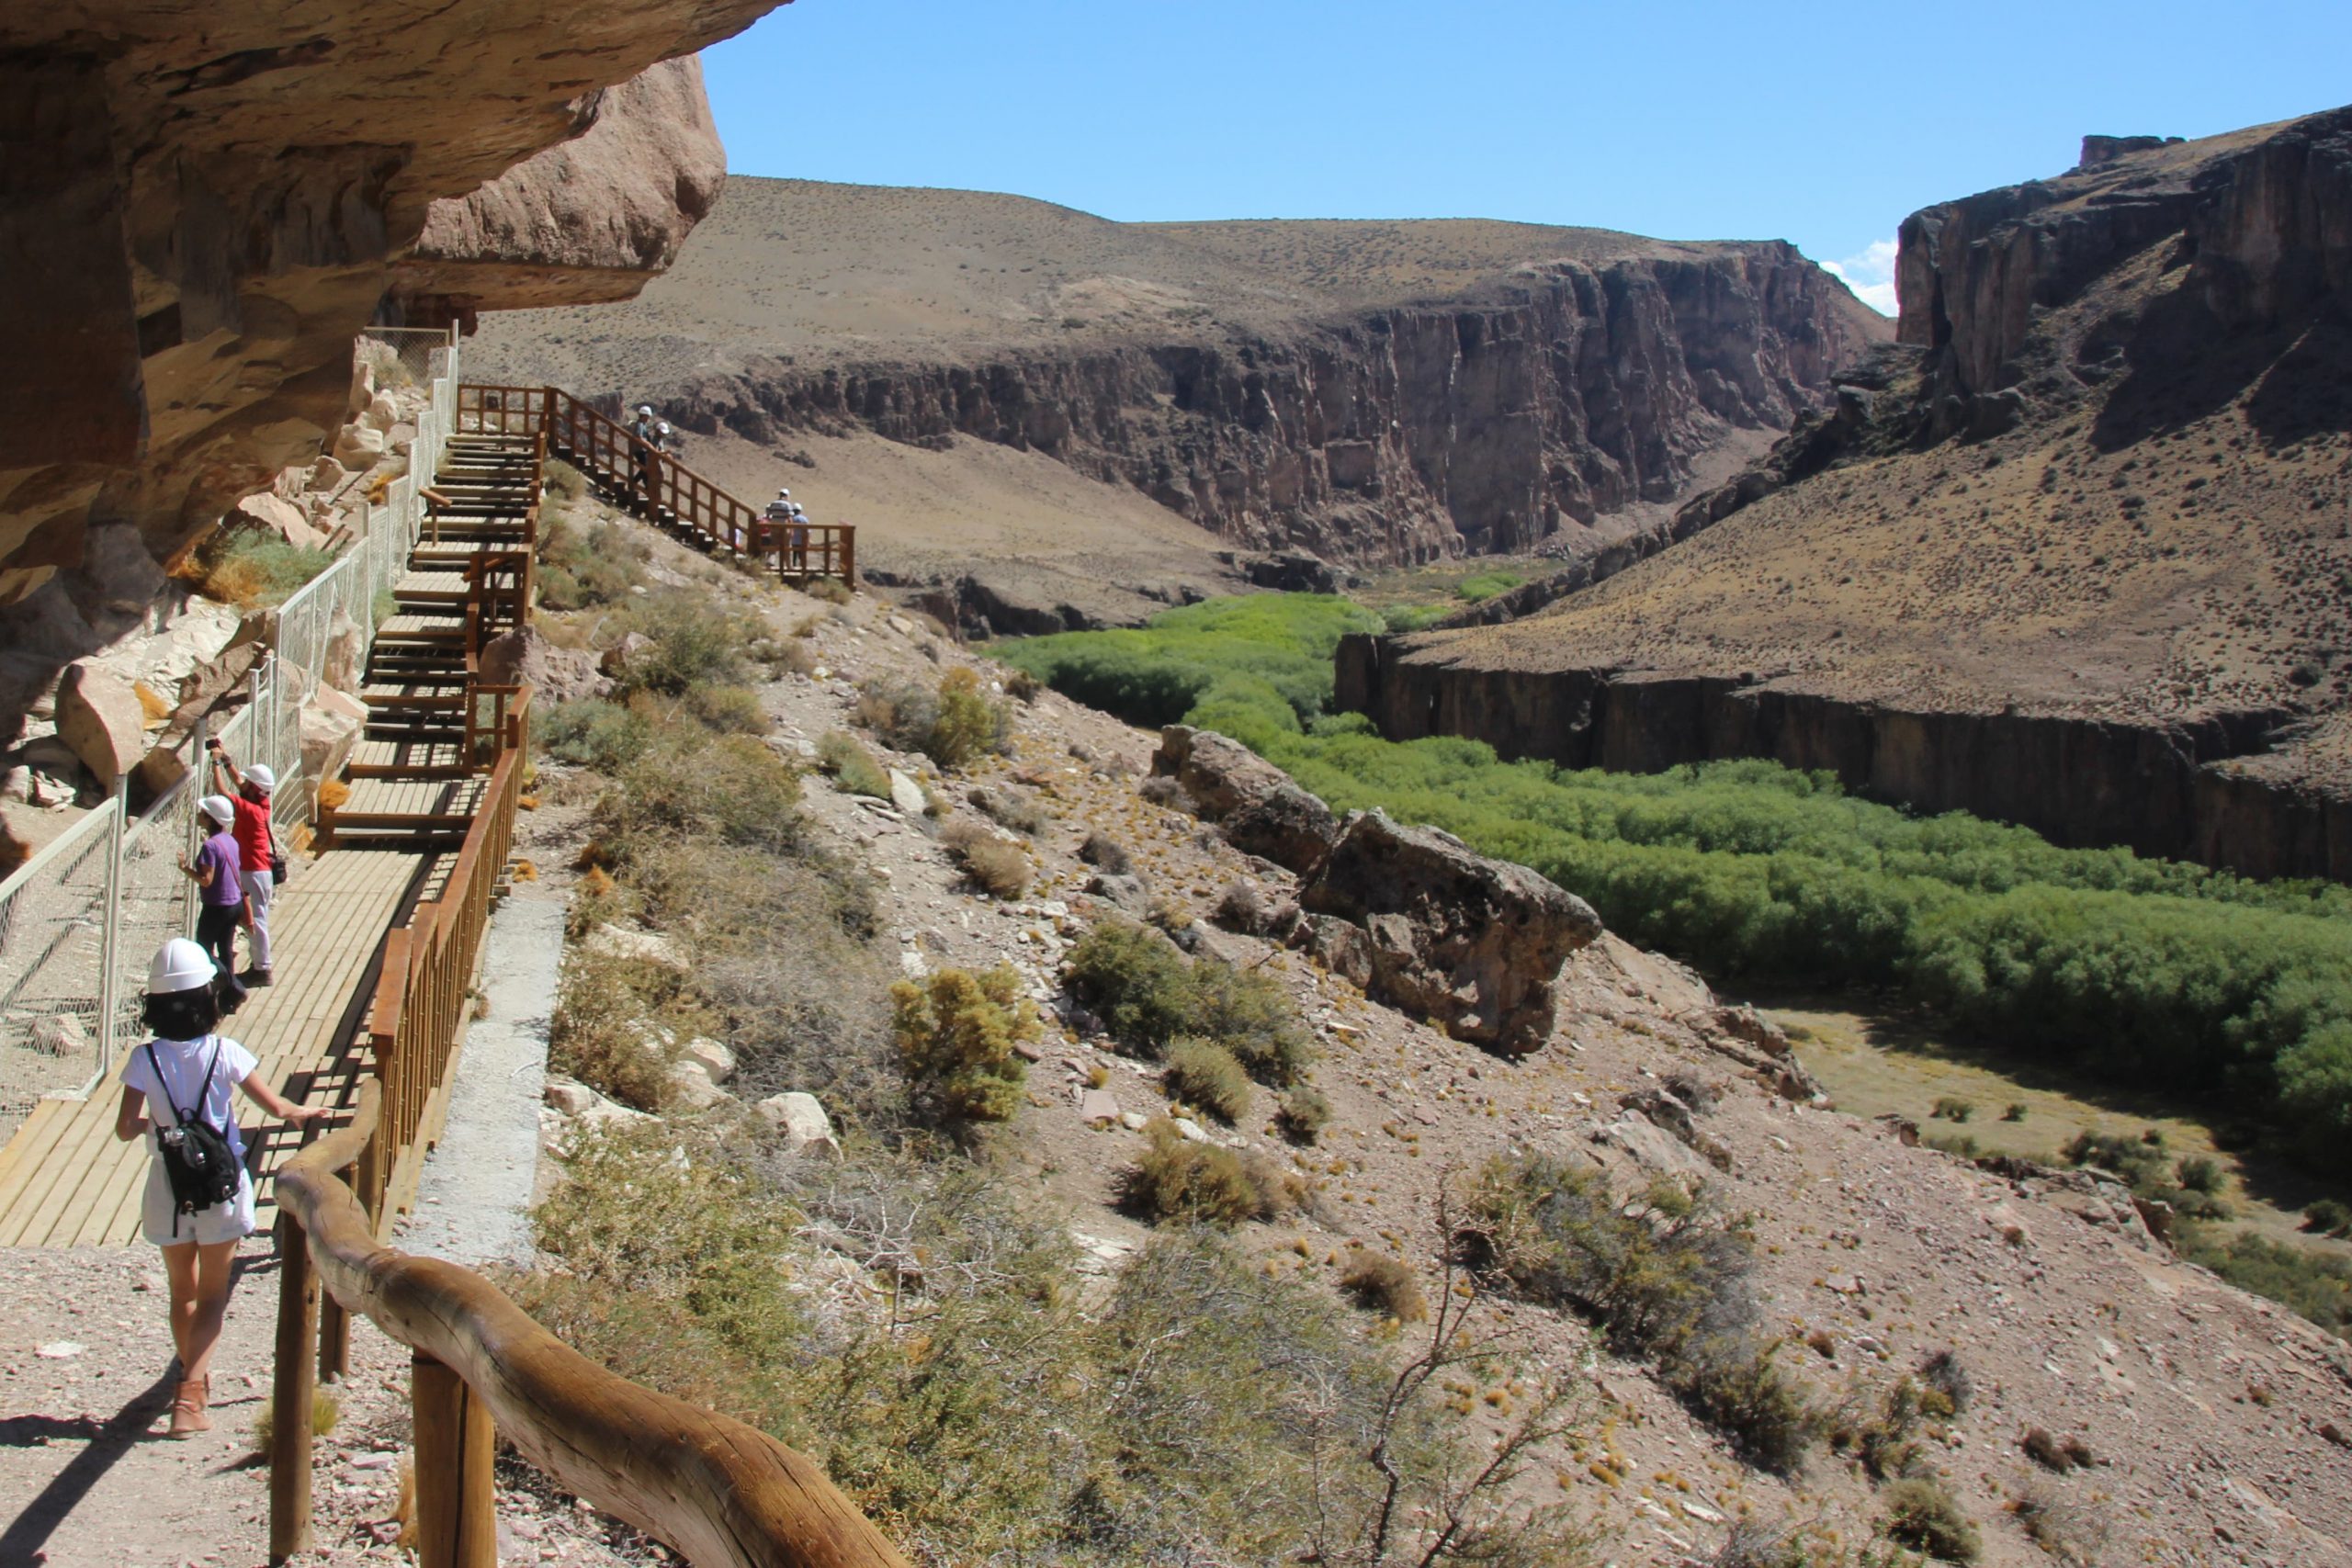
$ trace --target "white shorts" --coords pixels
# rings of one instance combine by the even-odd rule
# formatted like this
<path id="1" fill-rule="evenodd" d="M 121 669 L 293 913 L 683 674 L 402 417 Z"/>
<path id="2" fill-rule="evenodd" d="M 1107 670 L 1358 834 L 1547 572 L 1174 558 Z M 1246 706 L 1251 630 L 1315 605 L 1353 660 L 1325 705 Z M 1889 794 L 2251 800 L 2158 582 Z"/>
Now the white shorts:
<path id="1" fill-rule="evenodd" d="M 142 1234 L 147 1241 L 160 1247 L 194 1243 L 209 1246 L 239 1240 L 254 1233 L 256 1227 L 254 1188 L 250 1172 L 241 1172 L 240 1188 L 235 1198 L 191 1215 L 177 1214 L 167 1176 L 159 1156 L 151 1153 L 149 1174 L 142 1199 Z"/>

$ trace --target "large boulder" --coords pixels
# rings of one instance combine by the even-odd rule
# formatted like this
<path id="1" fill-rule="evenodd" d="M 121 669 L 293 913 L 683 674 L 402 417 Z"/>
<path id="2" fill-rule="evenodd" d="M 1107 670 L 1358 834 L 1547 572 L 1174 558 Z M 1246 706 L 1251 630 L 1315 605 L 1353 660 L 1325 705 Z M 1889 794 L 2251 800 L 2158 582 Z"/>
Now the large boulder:
<path id="1" fill-rule="evenodd" d="M 1217 733 L 1179 725 L 1167 727 L 1152 762 L 1154 774 L 1174 778 L 1196 804 L 1203 818 L 1218 823 L 1226 839 L 1237 848 L 1305 875 L 1317 867 L 1339 837 L 1339 823 L 1323 801 L 1295 784 L 1287 775 L 1233 739 Z"/>
<path id="2" fill-rule="evenodd" d="M 339 778 L 366 725 L 366 706 L 332 688 L 322 688 L 300 710 L 299 728 L 302 779 L 312 783 Z"/>
<path id="3" fill-rule="evenodd" d="M 1363 927 L 1371 943 L 1372 993 L 1391 1005 L 1442 1022 L 1454 1036 L 1513 1055 L 1535 1051 L 1550 1038 L 1556 1014 L 1555 983 L 1566 956 L 1600 936 L 1601 923 L 1588 905 L 1530 869 L 1478 855 L 1451 835 L 1429 827 L 1404 827 L 1377 811 L 1352 816 L 1324 863 L 1300 893 L 1303 908 Z"/>
<path id="4" fill-rule="evenodd" d="M 90 772 L 101 789 L 111 789 L 119 777 L 137 767 L 146 755 L 145 711 L 131 682 L 86 660 L 68 666 L 59 681 L 55 699 L 55 720 L 58 736 Z"/>
<path id="5" fill-rule="evenodd" d="M 608 696 L 614 682 L 599 671 L 597 655 L 590 649 L 567 649 L 553 645 L 532 627 L 520 627 L 490 639 L 481 655 L 480 672 L 482 682 L 494 685 L 526 683 L 533 688 L 537 702 L 544 704 Z"/>
<path id="6" fill-rule="evenodd" d="M 243 498 L 226 520 L 230 525 L 252 529 L 276 536 L 289 545 L 305 549 L 317 549 L 327 544 L 327 536 L 313 526 L 305 510 L 292 502 L 269 491 L 260 491 Z"/>
<path id="7" fill-rule="evenodd" d="M 834 1130 L 823 1107 L 814 1095 L 799 1091 L 790 1091 L 768 1097 L 757 1102 L 753 1110 L 776 1131 L 788 1153 L 836 1156 L 841 1152 Z"/>

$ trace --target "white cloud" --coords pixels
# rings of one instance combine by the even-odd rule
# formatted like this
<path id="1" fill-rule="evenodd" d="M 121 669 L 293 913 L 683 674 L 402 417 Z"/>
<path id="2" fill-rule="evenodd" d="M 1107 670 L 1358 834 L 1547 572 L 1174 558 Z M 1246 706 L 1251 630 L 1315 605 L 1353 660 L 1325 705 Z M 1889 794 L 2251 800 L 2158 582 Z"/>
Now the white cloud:
<path id="1" fill-rule="evenodd" d="M 1840 260 L 1822 263 L 1824 269 L 1843 280 L 1861 301 L 1882 314 L 1893 317 L 1899 311 L 1894 276 L 1898 246 L 1894 240 L 1874 243 L 1854 255 Z"/>

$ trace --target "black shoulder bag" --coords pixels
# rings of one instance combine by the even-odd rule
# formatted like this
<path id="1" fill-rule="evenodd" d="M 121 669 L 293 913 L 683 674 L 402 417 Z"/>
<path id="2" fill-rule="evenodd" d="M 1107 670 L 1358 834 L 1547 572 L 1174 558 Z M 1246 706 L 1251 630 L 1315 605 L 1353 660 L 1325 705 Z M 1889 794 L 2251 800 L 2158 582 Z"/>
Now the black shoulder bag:
<path id="1" fill-rule="evenodd" d="M 173 1106 L 174 1122 L 157 1127 L 158 1145 L 175 1206 L 174 1234 L 176 1237 L 180 1216 L 190 1216 L 234 1199 L 240 1189 L 242 1174 L 224 1129 L 215 1128 L 202 1118 L 201 1109 L 219 1060 L 221 1043 L 213 1035 L 213 1051 L 196 1099 L 196 1109 Z M 153 1076 L 169 1100 L 169 1089 L 152 1043 L 147 1046 Z"/>

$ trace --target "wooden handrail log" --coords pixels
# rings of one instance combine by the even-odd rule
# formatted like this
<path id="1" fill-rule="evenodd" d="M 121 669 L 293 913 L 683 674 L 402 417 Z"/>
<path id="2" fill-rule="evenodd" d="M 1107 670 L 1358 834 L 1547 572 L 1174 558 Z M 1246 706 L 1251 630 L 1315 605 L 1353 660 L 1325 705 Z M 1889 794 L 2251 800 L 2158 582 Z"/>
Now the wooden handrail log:
<path id="1" fill-rule="evenodd" d="M 742 1423 L 629 1382 L 560 1343 L 481 1276 L 458 1265 L 408 1255 L 376 1240 L 363 1208 L 334 1173 L 351 1163 L 375 1134 L 380 1119 L 380 1089 L 365 1081 L 352 1123 L 313 1143 L 278 1171 L 276 1201 L 307 1233 L 313 1265 L 325 1290 L 346 1310 L 365 1314 L 389 1336 L 453 1370 L 488 1406 L 498 1427 L 529 1461 L 578 1495 L 683 1551 L 699 1568 L 907 1568 L 906 1561 L 810 1460 Z"/>

